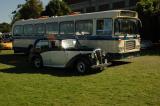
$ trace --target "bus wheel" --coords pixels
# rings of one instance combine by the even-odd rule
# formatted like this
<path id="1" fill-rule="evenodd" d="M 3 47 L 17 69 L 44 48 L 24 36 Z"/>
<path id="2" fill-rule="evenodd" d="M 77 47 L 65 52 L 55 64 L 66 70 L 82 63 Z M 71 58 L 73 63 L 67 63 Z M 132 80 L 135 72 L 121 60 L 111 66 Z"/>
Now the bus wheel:
<path id="1" fill-rule="evenodd" d="M 85 59 L 81 59 L 77 61 L 75 67 L 76 67 L 76 71 L 81 74 L 83 74 L 89 71 L 90 67 L 89 62 Z"/>
<path id="2" fill-rule="evenodd" d="M 35 58 L 34 56 L 33 62 L 33 66 L 36 68 L 42 68 L 43 66 L 42 58 L 40 56 L 36 56 Z"/>

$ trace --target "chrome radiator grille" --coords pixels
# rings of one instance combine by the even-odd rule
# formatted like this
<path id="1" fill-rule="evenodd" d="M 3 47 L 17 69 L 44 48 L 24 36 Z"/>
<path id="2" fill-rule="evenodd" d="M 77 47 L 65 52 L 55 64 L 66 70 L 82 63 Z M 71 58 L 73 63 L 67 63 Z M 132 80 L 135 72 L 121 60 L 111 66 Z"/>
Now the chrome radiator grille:
<path id="1" fill-rule="evenodd" d="M 135 43 L 136 45 L 135 41 L 126 41 L 125 48 L 126 46 L 126 50 L 131 50 L 135 49 L 135 45 L 136 47 Z"/>
<path id="2" fill-rule="evenodd" d="M 102 62 L 102 50 L 101 49 L 97 49 L 94 51 L 96 59 L 99 61 L 99 64 L 103 63 Z"/>

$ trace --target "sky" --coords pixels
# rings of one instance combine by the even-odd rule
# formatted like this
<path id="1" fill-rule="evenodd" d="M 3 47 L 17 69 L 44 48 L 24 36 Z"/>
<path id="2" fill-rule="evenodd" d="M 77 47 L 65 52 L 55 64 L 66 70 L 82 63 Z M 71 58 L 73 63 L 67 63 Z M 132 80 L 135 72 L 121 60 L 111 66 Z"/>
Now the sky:
<path id="1" fill-rule="evenodd" d="M 25 0 L 0 0 L 0 23 L 5 22 L 10 23 L 11 22 L 12 14 L 11 13 L 15 10 L 16 10 L 18 4 L 22 4 L 25 3 Z M 47 3 L 51 0 L 40 0 L 42 1 L 44 6 L 47 4 L 49 4 Z"/>

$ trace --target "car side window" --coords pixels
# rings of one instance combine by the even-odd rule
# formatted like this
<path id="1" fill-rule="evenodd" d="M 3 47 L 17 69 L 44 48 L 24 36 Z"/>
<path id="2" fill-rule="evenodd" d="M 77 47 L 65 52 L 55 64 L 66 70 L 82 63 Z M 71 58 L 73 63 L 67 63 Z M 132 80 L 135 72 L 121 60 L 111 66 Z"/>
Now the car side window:
<path id="1" fill-rule="evenodd" d="M 55 41 L 50 41 L 51 46 L 51 50 L 60 50 L 61 48 L 61 42 L 58 40 L 53 40 Z"/>
<path id="2" fill-rule="evenodd" d="M 41 49 L 42 50 L 51 48 L 51 45 L 49 41 L 47 40 L 40 40 L 36 45 L 36 49 Z"/>
<path id="3" fill-rule="evenodd" d="M 38 41 L 35 47 L 36 49 L 40 49 L 42 51 L 48 51 L 46 50 L 51 51 L 54 50 L 52 51 L 59 50 L 61 49 L 61 42 L 58 40 L 50 40 L 52 41 L 48 40 L 42 40 Z"/>

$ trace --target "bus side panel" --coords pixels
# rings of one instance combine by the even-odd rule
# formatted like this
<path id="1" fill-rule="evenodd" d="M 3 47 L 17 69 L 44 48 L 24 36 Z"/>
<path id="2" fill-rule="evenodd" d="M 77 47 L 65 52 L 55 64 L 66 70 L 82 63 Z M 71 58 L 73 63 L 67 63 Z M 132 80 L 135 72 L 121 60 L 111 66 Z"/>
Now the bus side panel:
<path id="1" fill-rule="evenodd" d="M 106 53 L 111 52 L 111 53 L 115 53 L 119 52 L 118 49 L 118 45 L 117 47 L 118 43 L 116 40 L 80 40 L 81 44 L 85 46 L 87 46 L 93 48 L 100 48 L 106 52 Z"/>
<path id="2" fill-rule="evenodd" d="M 13 44 L 13 49 L 15 53 L 27 53 L 29 48 L 29 47 L 34 45 L 35 39 L 24 39 L 26 40 L 22 39 L 14 39 Z"/>
<path id="3" fill-rule="evenodd" d="M 125 53 L 139 51 L 140 49 L 140 44 L 138 40 L 139 39 L 133 39 L 131 40 L 80 40 L 80 43 L 85 46 L 87 46 L 93 48 L 100 48 L 106 52 L 107 53 Z M 126 41 L 127 42 L 132 42 L 128 45 L 127 45 Z M 127 48 L 129 47 L 125 47 L 127 46 L 132 47 L 128 49 Z M 133 42 L 135 43 L 132 43 Z"/>

